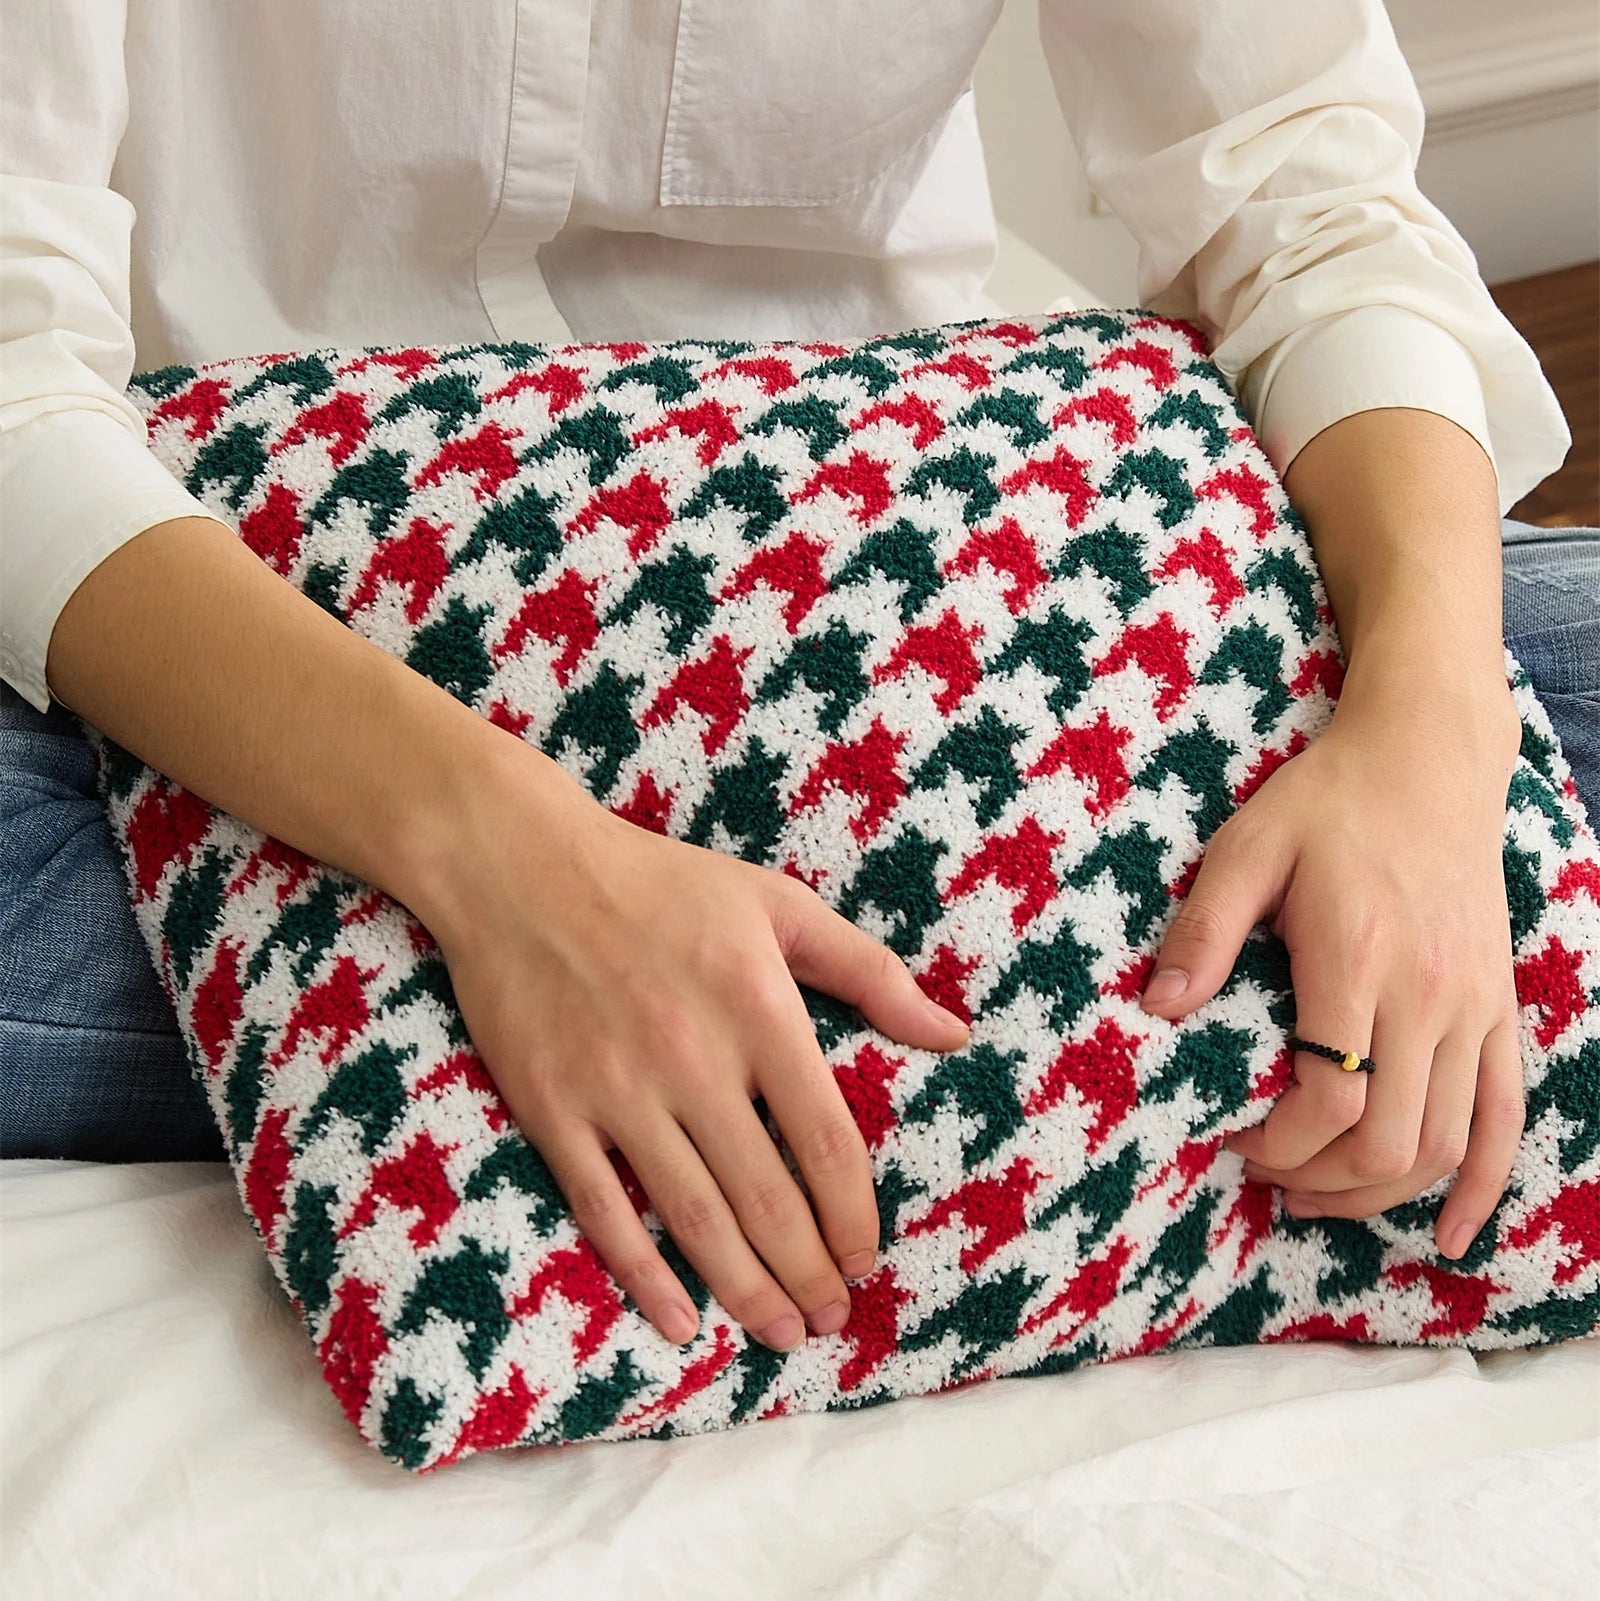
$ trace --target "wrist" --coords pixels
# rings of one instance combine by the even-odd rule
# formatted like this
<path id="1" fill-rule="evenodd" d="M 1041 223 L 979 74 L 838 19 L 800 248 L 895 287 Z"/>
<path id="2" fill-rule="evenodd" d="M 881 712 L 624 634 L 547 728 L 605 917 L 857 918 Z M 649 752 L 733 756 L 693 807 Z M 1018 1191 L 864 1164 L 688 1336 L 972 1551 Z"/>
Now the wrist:
<path id="1" fill-rule="evenodd" d="M 1507 679 L 1502 652 L 1472 654 L 1455 645 L 1430 649 L 1414 638 L 1387 649 L 1374 638 L 1360 656 L 1348 662 L 1335 710 L 1335 721 L 1347 727 L 1358 722 L 1365 731 L 1380 730 L 1402 746 L 1438 753 L 1445 750 L 1509 775 L 1521 747 L 1521 719 Z"/>
<path id="2" fill-rule="evenodd" d="M 392 864 L 392 882 L 383 886 L 414 913 L 442 945 L 471 925 L 488 880 L 503 877 L 506 852 L 510 842 L 545 841 L 555 851 L 570 850 L 586 815 L 600 809 L 595 801 L 561 765 L 528 743 L 452 700 L 448 717 L 426 735 L 411 765 L 405 799 L 395 812 L 395 827 L 387 857 Z"/>

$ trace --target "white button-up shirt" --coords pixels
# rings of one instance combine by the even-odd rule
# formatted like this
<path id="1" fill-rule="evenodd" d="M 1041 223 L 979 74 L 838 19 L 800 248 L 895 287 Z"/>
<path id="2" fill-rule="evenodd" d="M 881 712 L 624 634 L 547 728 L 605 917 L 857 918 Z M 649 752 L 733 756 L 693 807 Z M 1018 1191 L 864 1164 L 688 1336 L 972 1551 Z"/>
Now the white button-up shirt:
<path id="1" fill-rule="evenodd" d="M 997 241 L 970 80 L 1002 0 L 324 0 L 5 0 L 0 74 L 0 674 L 44 710 L 49 633 L 74 588 L 109 552 L 159 520 L 211 513 L 155 459 L 124 388 L 139 369 L 327 345 L 703 337 L 840 339 L 1032 308 L 998 307 L 984 292 Z M 1561 464 L 1572 438 L 1533 352 L 1491 301 L 1468 245 L 1415 184 L 1424 108 L 1380 0 L 1038 0 L 1041 46 L 1089 181 L 1138 240 L 1138 304 L 1199 323 L 1279 473 L 1322 427 L 1363 408 L 1413 405 L 1451 417 L 1475 436 L 1497 468 L 1502 513 Z"/>

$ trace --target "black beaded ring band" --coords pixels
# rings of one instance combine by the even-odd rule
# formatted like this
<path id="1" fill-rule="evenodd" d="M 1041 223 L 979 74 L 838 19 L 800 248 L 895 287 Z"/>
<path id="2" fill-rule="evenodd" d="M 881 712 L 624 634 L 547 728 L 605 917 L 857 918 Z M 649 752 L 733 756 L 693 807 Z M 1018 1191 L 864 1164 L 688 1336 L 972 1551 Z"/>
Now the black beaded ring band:
<path id="1" fill-rule="evenodd" d="M 1292 1050 L 1311 1052 L 1338 1063 L 1346 1071 L 1362 1071 L 1370 1074 L 1375 1072 L 1375 1064 L 1370 1056 L 1361 1056 L 1353 1051 L 1342 1051 L 1329 1046 L 1306 1040 L 1297 1035 L 1291 1035 L 1287 1043 Z"/>

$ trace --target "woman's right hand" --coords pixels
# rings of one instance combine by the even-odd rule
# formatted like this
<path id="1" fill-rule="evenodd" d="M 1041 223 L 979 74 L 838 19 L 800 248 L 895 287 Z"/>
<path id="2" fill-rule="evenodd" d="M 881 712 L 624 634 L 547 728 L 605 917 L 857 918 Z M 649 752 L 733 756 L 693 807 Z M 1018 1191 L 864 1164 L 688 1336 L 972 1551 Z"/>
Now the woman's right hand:
<path id="1" fill-rule="evenodd" d="M 671 1339 L 693 1335 L 661 1323 L 669 1307 L 690 1304 L 634 1211 L 605 1151 L 620 1147 L 677 1243 L 723 1305 L 761 1339 L 798 1305 L 823 1333 L 842 1325 L 819 1315 L 847 1293 L 835 1257 L 852 1273 L 877 1242 L 878 1219 L 866 1146 L 820 1049 L 795 979 L 858 1005 L 876 1027 L 906 1044 L 939 1051 L 965 1044 L 966 1027 L 928 1002 L 901 960 L 787 875 L 654 834 L 609 813 L 560 765 L 338 621 L 262 561 L 226 526 L 208 517 L 176 517 L 141 532 L 103 558 L 73 591 L 51 632 L 47 677 L 52 693 L 132 753 L 222 810 L 385 891 L 412 909 L 441 945 L 468 1030 L 513 1115 L 550 1167 L 584 1231 L 624 1288 Z M 750 1101 L 762 1093 L 810 1187 L 822 1230 Z"/>
<path id="2" fill-rule="evenodd" d="M 834 1333 L 849 1317 L 846 1281 L 871 1271 L 880 1226 L 867 1146 L 821 1050 L 796 980 L 858 1006 L 874 1026 L 906 1045 L 948 1051 L 966 1044 L 967 1027 L 924 995 L 902 960 L 789 875 L 642 828 L 611 813 L 550 758 L 498 732 L 468 819 L 455 818 L 444 854 L 427 866 L 426 889 L 405 898 L 439 943 L 472 1041 L 521 1129 L 544 1158 L 582 1230 L 624 1290 L 668 1338 L 683 1343 L 698 1330 L 693 1306 L 635 1211 L 607 1150 L 620 1149 L 674 1240 L 721 1304 L 758 1340 L 784 1350 L 803 1338 L 802 1313 L 816 1333 Z M 762 1095 L 806 1181 L 809 1202 L 751 1102 Z"/>

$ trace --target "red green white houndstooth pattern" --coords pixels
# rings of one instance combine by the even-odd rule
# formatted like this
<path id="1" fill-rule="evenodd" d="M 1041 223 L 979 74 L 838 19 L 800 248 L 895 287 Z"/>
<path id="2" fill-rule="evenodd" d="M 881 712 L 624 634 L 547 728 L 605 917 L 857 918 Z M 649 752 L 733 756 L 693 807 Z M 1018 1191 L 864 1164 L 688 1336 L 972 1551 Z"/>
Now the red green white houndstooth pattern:
<path id="1" fill-rule="evenodd" d="M 1289 1079 L 1293 999 L 1284 947 L 1257 928 L 1221 993 L 1177 1025 L 1144 1015 L 1136 997 L 1214 828 L 1330 719 L 1342 658 L 1304 529 L 1194 325 L 1133 310 L 979 320 L 840 343 L 710 341 L 309 351 L 141 373 L 130 386 L 157 455 L 277 570 L 350 626 L 563 763 L 605 805 L 638 824 L 791 872 L 904 957 L 929 993 L 972 1022 L 969 1047 L 946 1055 L 896 1045 L 839 1002 L 805 991 L 819 1039 L 872 1152 L 884 1248 L 844 1330 L 778 1354 L 743 1333 L 678 1251 L 619 1152 L 611 1153 L 648 1228 L 704 1313 L 692 1345 L 671 1346 L 621 1293 L 472 1050 L 437 949 L 417 919 L 386 896 L 214 809 L 90 729 L 135 909 L 229 1148 L 241 1195 L 347 1416 L 381 1452 L 413 1471 L 504 1445 L 682 1435 L 1181 1346 L 1322 1338 L 1503 1348 L 1593 1334 L 1600 1318 L 1600 855 L 1544 711 L 1507 653 L 1525 740 L 1507 798 L 1505 856 L 1530 1115 L 1509 1192 L 1465 1259 L 1439 1257 L 1430 1230 L 1449 1181 L 1371 1221 L 1293 1220 L 1219 1140 L 1260 1118 Z"/>

